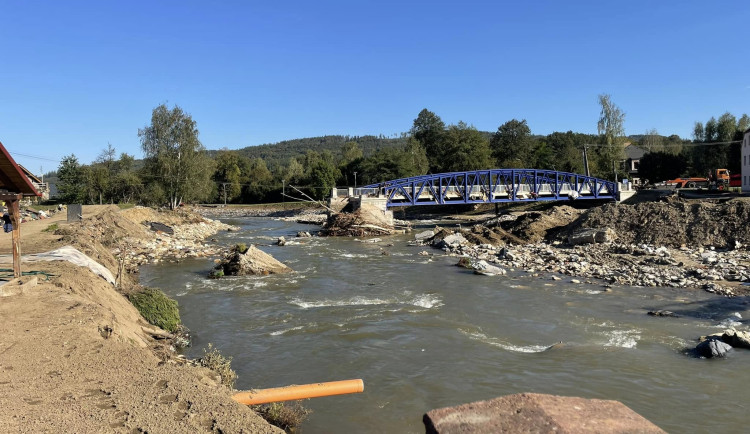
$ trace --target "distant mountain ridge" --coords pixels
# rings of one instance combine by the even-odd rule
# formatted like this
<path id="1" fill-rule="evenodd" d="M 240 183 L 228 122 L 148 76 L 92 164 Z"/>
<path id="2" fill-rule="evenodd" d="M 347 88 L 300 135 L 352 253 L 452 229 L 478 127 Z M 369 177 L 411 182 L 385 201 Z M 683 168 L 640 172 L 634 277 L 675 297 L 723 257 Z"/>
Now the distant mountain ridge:
<path id="1" fill-rule="evenodd" d="M 343 145 L 348 142 L 356 142 L 362 150 L 365 157 L 369 156 L 382 149 L 401 147 L 406 143 L 408 137 L 389 138 L 384 136 L 374 136 L 370 135 L 360 136 L 327 135 L 323 136 L 286 140 L 275 143 L 250 146 L 234 150 L 240 154 L 249 158 L 262 158 L 269 165 L 286 165 L 291 157 L 304 156 L 307 151 L 321 153 L 326 150 L 331 152 L 334 156 L 338 155 Z M 213 155 L 219 151 L 213 150 L 209 152 Z"/>

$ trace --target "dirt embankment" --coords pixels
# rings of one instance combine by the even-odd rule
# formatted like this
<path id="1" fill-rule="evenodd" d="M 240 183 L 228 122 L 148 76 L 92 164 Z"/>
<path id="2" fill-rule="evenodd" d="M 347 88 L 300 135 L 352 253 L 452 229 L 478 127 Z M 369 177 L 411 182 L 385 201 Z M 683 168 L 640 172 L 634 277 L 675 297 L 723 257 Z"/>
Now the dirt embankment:
<path id="1" fill-rule="evenodd" d="M 165 355 L 163 344 L 153 338 L 161 332 L 146 322 L 131 303 L 110 284 L 87 269 L 65 262 L 23 263 L 23 271 L 39 273 L 14 280 L 0 287 L 0 337 L 0 432 L 280 432 L 247 407 L 232 401 L 230 392 L 214 372 Z M 117 261 L 109 248 L 130 237 L 147 239 L 158 235 L 111 207 L 84 208 L 84 221 L 69 225 L 61 218 L 24 223 L 21 228 L 23 253 L 29 253 L 49 250 L 65 244 L 71 244 L 109 268 L 115 274 Z M 187 215 L 161 219 L 177 227 L 190 219 L 200 219 Z M 122 291 L 132 290 L 135 278 L 125 278 Z M 0 247 L 0 252 L 11 250 L 9 233 Z M 59 226 L 58 231 L 43 231 L 56 222 Z"/>
<path id="2" fill-rule="evenodd" d="M 482 225 L 473 227 L 468 238 L 478 244 L 487 243 L 498 245 L 508 241 L 515 244 L 560 241 L 565 242 L 570 235 L 582 229 L 600 229 L 609 228 L 615 231 L 618 243 L 678 247 L 685 246 L 696 247 L 734 248 L 739 244 L 750 247 L 750 200 L 741 198 L 720 202 L 708 200 L 688 200 L 676 198 L 665 201 L 638 203 L 634 205 L 612 203 L 587 210 L 579 210 L 566 205 L 557 206 L 548 210 L 513 213 L 489 220 Z"/>
<path id="3" fill-rule="evenodd" d="M 608 227 L 614 229 L 621 243 L 649 244 L 676 247 L 683 245 L 698 247 L 734 248 L 738 242 L 746 246 L 750 245 L 750 199 L 735 199 L 723 202 L 673 199 L 668 201 L 639 203 L 635 205 L 611 204 L 589 210 L 569 227 L 569 232 L 582 228 L 601 228 Z"/>

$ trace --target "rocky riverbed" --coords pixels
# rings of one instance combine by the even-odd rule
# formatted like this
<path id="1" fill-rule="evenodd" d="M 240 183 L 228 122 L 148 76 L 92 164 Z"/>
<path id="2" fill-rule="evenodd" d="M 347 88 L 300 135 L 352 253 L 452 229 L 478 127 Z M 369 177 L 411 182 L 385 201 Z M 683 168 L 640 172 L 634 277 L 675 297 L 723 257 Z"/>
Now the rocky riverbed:
<path id="1" fill-rule="evenodd" d="M 699 288 L 722 295 L 731 296 L 746 292 L 739 284 L 750 281 L 750 272 L 747 265 L 750 261 L 750 254 L 743 250 L 723 251 L 684 247 L 676 250 L 661 246 L 608 243 L 572 246 L 542 242 L 515 246 L 496 246 L 489 244 L 471 245 L 463 238 L 454 237 L 449 244 L 442 242 L 435 244 L 448 254 L 473 258 L 513 270 L 523 270 L 535 276 L 557 280 L 568 279 L 574 283 L 580 283 L 580 279 L 586 279 L 589 284 L 594 279 L 600 280 L 604 287 L 619 285 L 654 287 Z M 414 243 L 433 245 L 432 239 Z"/>
<path id="2" fill-rule="evenodd" d="M 212 218 L 231 218 L 254 217 L 265 217 L 288 221 L 292 221 L 305 224 L 317 224 L 321 225 L 325 223 L 328 217 L 327 212 L 324 208 L 316 208 L 305 206 L 292 207 L 288 206 L 245 207 L 239 206 L 236 207 L 216 206 L 210 207 L 195 207 L 192 209 L 195 213 Z"/>
<path id="3" fill-rule="evenodd" d="M 636 206 L 622 205 L 609 205 L 583 212 L 563 206 L 544 211 L 502 216 L 471 228 L 449 231 L 439 229 L 418 233 L 413 244 L 434 246 L 451 255 L 467 257 L 504 268 L 523 270 L 535 276 L 556 280 L 568 279 L 572 282 L 600 280 L 605 288 L 614 285 L 655 287 L 696 288 L 726 296 L 748 293 L 745 286 L 750 280 L 750 253 L 743 243 L 748 237 L 748 230 L 732 223 L 733 231 L 725 231 L 723 220 L 743 219 L 750 208 L 747 201 L 739 199 L 722 204 L 706 203 L 644 203 Z M 651 224 L 637 225 L 640 215 L 650 215 Z M 691 239 L 689 234 L 697 234 L 696 243 L 675 245 L 674 241 L 681 242 Z M 666 244 L 637 243 L 642 239 L 662 240 Z M 680 212 L 686 209 L 692 210 L 692 217 L 686 218 Z M 666 238 L 666 228 L 671 228 L 671 236 Z M 608 211 L 612 214 L 608 221 L 604 216 Z M 722 214 L 722 219 L 710 218 Z"/>

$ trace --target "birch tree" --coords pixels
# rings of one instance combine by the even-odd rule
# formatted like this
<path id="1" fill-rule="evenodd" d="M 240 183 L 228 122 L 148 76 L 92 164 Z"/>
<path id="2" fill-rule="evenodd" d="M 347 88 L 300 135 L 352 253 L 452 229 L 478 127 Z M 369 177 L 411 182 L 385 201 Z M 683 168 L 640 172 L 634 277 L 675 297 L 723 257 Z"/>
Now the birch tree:
<path id="1" fill-rule="evenodd" d="M 214 188 L 211 178 L 213 171 L 213 160 L 208 157 L 202 144 L 198 139 L 198 131 L 195 121 L 177 105 L 170 110 L 163 104 L 154 109 L 152 113 L 151 124 L 139 130 L 138 134 L 140 138 L 145 157 L 146 171 L 150 178 L 150 182 L 159 185 L 166 195 L 171 209 L 176 208 L 181 202 L 206 200 L 211 194 Z"/>

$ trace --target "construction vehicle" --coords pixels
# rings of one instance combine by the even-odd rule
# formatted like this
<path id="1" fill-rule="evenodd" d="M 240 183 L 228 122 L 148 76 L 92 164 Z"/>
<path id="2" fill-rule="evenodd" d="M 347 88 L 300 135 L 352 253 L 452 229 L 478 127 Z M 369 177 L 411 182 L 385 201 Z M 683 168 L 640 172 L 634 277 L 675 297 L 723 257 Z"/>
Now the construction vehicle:
<path id="1" fill-rule="evenodd" d="M 717 169 L 711 171 L 708 177 L 704 178 L 700 177 L 682 177 L 671 180 L 665 182 L 665 185 L 677 188 L 714 188 L 720 190 L 724 190 L 728 188 L 730 180 L 730 174 L 728 169 Z"/>

